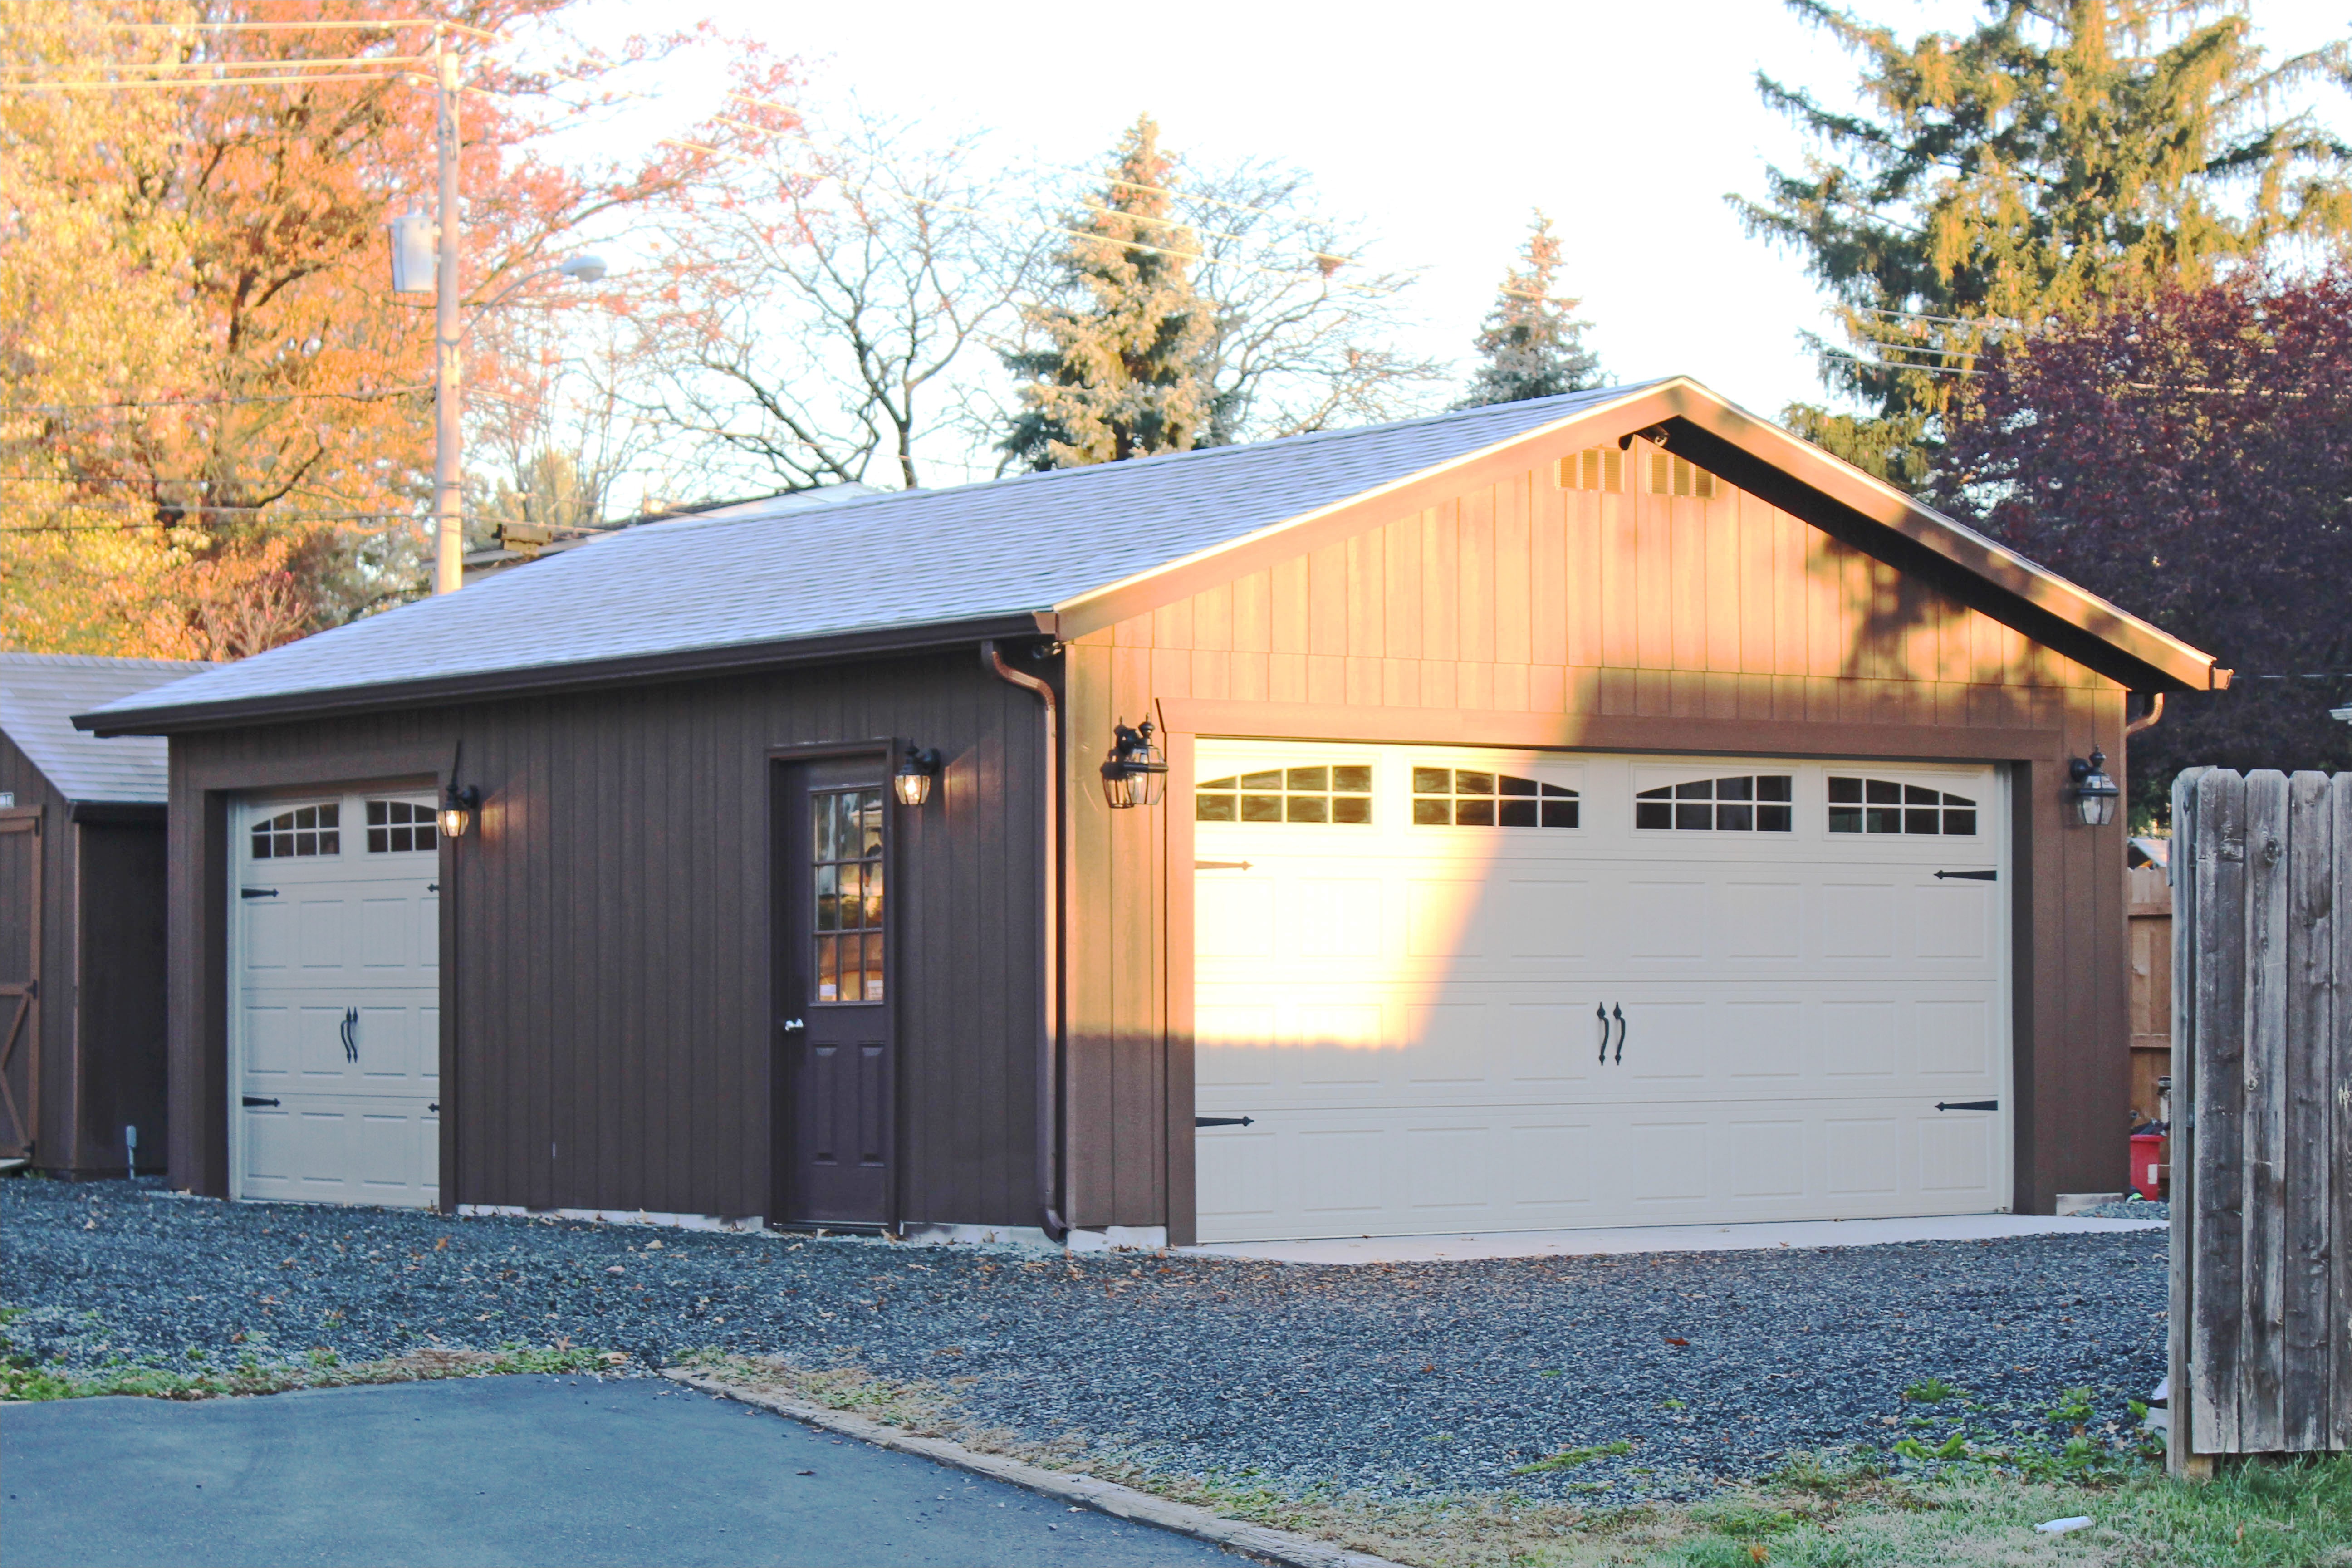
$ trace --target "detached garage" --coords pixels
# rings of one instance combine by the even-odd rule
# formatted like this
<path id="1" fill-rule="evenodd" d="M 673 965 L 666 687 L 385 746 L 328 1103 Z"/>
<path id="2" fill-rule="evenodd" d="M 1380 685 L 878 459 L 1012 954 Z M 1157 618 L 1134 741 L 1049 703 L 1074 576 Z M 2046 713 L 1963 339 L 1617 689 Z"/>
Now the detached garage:
<path id="1" fill-rule="evenodd" d="M 2050 1208 L 2057 1193 L 2121 1187 L 2127 1103 L 2123 823 L 2098 818 L 2103 761 L 2166 692 L 2226 684 L 2210 658 L 1678 378 L 1380 426 L 924 492 L 751 509 L 630 529 L 488 581 L 82 717 L 96 731 L 171 736 L 174 914 L 173 1176 L 209 1193 L 971 1234 L 1027 1230 L 1168 1241 Z"/>

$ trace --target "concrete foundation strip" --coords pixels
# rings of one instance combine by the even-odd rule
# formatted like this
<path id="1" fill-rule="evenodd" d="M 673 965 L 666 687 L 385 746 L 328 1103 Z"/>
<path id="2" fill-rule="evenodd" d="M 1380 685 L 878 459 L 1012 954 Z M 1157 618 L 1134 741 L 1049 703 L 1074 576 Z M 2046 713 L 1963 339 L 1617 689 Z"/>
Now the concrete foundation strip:
<path id="1" fill-rule="evenodd" d="M 1396 1568 L 1386 1560 L 1295 1533 L 1229 1519 L 1201 1508 L 1173 1501 L 1117 1483 L 1045 1468 L 1009 1458 L 978 1452 L 949 1439 L 922 1436 L 855 1415 L 808 1405 L 676 1368 L 662 1372 L 670 1380 L 886 1448 L 923 1457 L 938 1463 L 1009 1483 L 1065 1502 L 1204 1540 L 1257 1558 L 1300 1568 Z"/>

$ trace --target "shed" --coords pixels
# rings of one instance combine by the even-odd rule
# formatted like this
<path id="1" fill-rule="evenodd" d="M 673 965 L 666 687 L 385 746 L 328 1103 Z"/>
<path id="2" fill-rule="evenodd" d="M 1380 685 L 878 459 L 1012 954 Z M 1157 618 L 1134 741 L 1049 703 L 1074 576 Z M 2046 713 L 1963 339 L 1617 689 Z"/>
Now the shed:
<path id="1" fill-rule="evenodd" d="M 165 1163 L 164 941 L 167 761 L 165 742 L 146 737 L 96 738 L 73 727 L 74 712 L 153 689 L 213 667 L 202 662 L 0 652 L 0 816 L 5 816 L 0 864 L 0 987 L 5 987 L 5 1094 L 0 1105 L 0 1155 L 64 1175 L 121 1175 L 131 1168 L 125 1129 L 137 1127 L 139 1167 L 160 1171 Z"/>
<path id="2" fill-rule="evenodd" d="M 173 1177 L 205 1193 L 971 1234 L 1031 1230 L 1138 1242 L 2051 1209 L 2057 1193 L 2122 1188 L 2128 1069 L 2123 825 L 2082 826 L 2070 764 L 2121 744 L 2130 695 L 2217 687 L 2214 660 L 1681 377 L 1381 426 L 967 486 L 647 525 L 82 717 L 97 732 L 169 735 L 173 821 Z M 1163 799 L 1117 809 L 1105 773 L 1119 732 L 1150 721 L 1167 767 Z M 436 831 L 453 789 L 467 831 Z"/>

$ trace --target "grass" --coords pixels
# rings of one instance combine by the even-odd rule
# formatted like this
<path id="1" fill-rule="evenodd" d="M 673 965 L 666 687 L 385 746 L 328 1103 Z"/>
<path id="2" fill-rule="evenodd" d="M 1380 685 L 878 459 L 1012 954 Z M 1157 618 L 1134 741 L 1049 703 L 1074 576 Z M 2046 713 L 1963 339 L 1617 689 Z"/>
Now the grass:
<path id="1" fill-rule="evenodd" d="M 2067 1563 L 2352 1565 L 2352 1456 L 2233 1465 L 2206 1484 L 2179 1483 L 2165 1477 L 2159 1455 L 2082 1439 L 1983 1447 L 1964 1430 L 1927 1449 L 1928 1460 L 1804 1457 L 1757 1484 L 1728 1486 L 1698 1502 L 1603 1508 L 1496 1494 L 1403 1500 L 1345 1493 L 1286 1494 L 1253 1473 L 1195 1475 L 1149 1469 L 1072 1435 L 1044 1444 L 969 1424 L 958 1415 L 957 1384 L 887 1382 L 852 1365 L 816 1370 L 706 1352 L 685 1359 L 703 1375 L 887 1422 L 1055 1469 L 1077 1470 L 1194 1505 L 1413 1564 L 1554 1563 L 1730 1565 Z M 1629 1448 L 1622 1443 L 1564 1450 L 1519 1472 L 1564 1469 Z M 2035 1532 L 2035 1523 L 2079 1514 L 2095 1525 L 2054 1538 Z M 2063 1391 L 2046 1414 L 2054 1418 L 2076 1413 L 2080 1391 Z"/>
<path id="2" fill-rule="evenodd" d="M 264 1361 L 250 1353 L 229 1365 L 207 1366 L 202 1351 L 187 1352 L 194 1370 L 184 1371 L 154 1361 L 122 1358 L 89 1373 L 69 1372 L 56 1363 L 39 1363 L 21 1351 L 5 1331 L 20 1310 L 0 1310 L 0 1402 L 17 1403 L 112 1395 L 129 1395 L 186 1400 L 286 1392 L 291 1390 L 522 1373 L 550 1373 L 620 1371 L 629 1360 L 625 1353 L 561 1343 L 541 1348 L 511 1342 L 495 1352 L 435 1347 L 384 1360 L 347 1363 L 324 1347 L 310 1350 L 300 1361 Z"/>

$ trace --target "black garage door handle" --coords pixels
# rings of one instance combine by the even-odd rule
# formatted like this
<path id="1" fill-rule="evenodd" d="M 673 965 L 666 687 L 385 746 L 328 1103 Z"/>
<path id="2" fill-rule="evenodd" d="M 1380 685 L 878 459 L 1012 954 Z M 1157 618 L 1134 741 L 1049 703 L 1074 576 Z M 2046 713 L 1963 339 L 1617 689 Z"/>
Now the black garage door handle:
<path id="1" fill-rule="evenodd" d="M 1961 1102 L 1938 1102 L 1936 1107 L 1938 1111 L 1958 1110 L 1969 1110 L 1990 1111 L 1999 1110 L 1998 1100 L 1988 1100 Z"/>
<path id="2" fill-rule="evenodd" d="M 267 1098 L 243 1094 L 241 1098 L 242 1107 L 247 1108 L 267 1107 L 275 1108 L 280 1106 L 280 1100 L 274 1098 Z"/>

